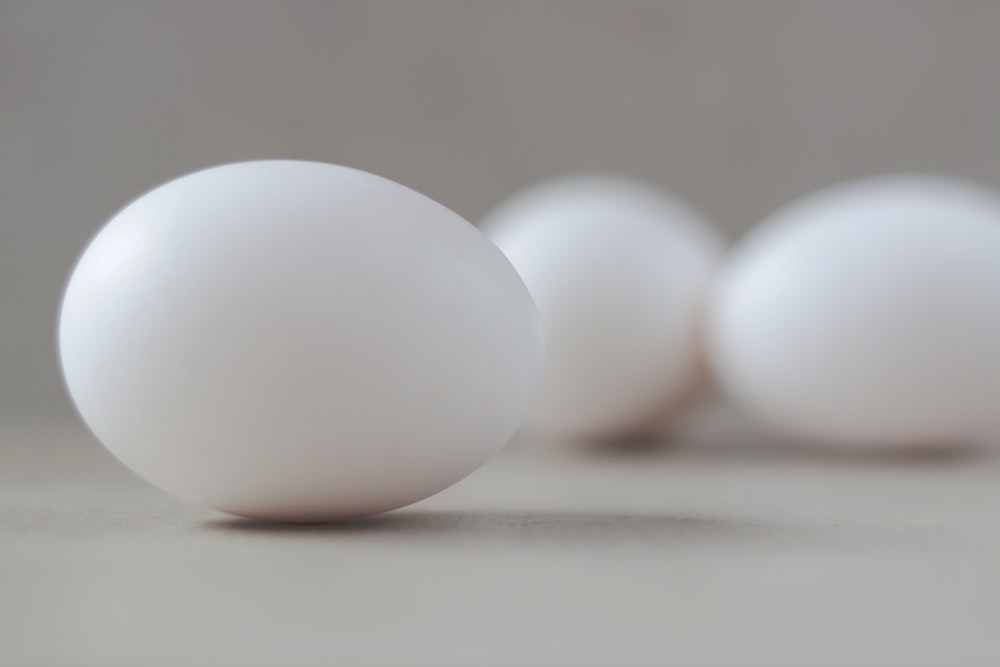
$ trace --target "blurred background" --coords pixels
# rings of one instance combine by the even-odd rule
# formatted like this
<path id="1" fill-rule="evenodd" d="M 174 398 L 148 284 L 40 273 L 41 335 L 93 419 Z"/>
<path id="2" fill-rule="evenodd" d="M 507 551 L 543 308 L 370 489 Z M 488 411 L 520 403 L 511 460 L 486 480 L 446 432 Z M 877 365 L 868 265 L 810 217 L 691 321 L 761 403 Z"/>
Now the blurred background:
<path id="1" fill-rule="evenodd" d="M 1000 2 L 982 1 L 872 0 L 697 0 L 664 2 L 367 0 L 354 2 L 221 0 L 164 2 L 0 0 L 0 312 L 4 328 L 0 355 L 0 409 L 6 423 L 65 419 L 72 414 L 59 381 L 53 329 L 60 292 L 73 261 L 91 235 L 123 204 L 164 180 L 208 165 L 259 158 L 303 158 L 356 166 L 408 184 L 475 220 L 512 192 L 541 179 L 573 171 L 616 171 L 666 187 L 704 210 L 733 239 L 790 198 L 841 179 L 894 170 L 944 172 L 1000 186 Z"/>

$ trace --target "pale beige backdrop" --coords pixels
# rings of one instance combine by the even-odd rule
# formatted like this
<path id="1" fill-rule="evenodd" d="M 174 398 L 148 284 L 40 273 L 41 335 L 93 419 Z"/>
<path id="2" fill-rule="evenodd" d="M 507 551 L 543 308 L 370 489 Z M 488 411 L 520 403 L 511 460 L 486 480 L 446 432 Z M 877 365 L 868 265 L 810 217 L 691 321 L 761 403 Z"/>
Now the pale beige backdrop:
<path id="1" fill-rule="evenodd" d="M 944 170 L 1000 186 L 1000 2 L 900 0 L 613 2 L 530 1 L 260 2 L 245 0 L 141 2 L 0 0 L 0 414 L 7 422 L 59 419 L 70 414 L 58 377 L 52 332 L 60 289 L 74 258 L 90 235 L 124 202 L 166 179 L 207 165 L 256 158 L 304 158 L 349 164 L 379 173 L 423 191 L 474 220 L 505 195 L 538 179 L 573 170 L 618 170 L 671 188 L 701 207 L 734 236 L 790 197 L 831 181 L 887 169 Z"/>

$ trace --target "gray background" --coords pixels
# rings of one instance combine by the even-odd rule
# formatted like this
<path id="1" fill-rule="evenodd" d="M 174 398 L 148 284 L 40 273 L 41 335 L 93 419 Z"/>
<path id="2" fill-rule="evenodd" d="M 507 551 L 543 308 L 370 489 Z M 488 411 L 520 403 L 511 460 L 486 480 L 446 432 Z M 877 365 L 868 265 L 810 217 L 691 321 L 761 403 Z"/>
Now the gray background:
<path id="1" fill-rule="evenodd" d="M 53 333 L 59 293 L 73 261 L 89 237 L 124 203 L 166 179 L 207 165 L 257 158 L 289 157 L 338 162 L 374 171 L 419 189 L 474 220 L 509 193 L 542 178 L 573 170 L 616 170 L 668 187 L 708 212 L 733 238 L 774 207 L 817 186 L 868 173 L 895 169 L 944 171 L 1000 186 L 1000 2 L 851 1 L 523 2 L 254 2 L 245 0 L 150 2 L 0 2 L 0 388 L 0 409 L 6 422 L 62 419 L 70 414 L 58 377 Z"/>

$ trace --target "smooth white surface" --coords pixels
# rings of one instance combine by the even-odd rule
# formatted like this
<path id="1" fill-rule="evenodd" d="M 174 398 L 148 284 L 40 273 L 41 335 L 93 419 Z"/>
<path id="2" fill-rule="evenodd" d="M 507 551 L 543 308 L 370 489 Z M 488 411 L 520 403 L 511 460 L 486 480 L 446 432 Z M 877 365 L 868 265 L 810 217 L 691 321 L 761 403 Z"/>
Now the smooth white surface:
<path id="1" fill-rule="evenodd" d="M 608 176 L 576 176 L 545 183 L 515 196 L 488 216 L 482 227 L 518 269 L 538 305 L 546 335 L 547 351 L 542 387 L 525 429 L 553 436 L 610 436 L 628 434 L 648 428 L 692 391 L 700 366 L 699 342 L 704 294 L 720 249 L 719 239 L 698 214 L 663 192 L 635 182 Z"/>
<path id="2" fill-rule="evenodd" d="M 114 454 L 143 477 L 181 497 L 230 513 L 277 520 L 311 521 L 381 512 L 417 501 L 463 478 L 506 442 L 519 425 L 534 396 L 542 364 L 542 333 L 531 298 L 507 260 L 482 234 L 452 211 L 397 183 L 351 168 L 308 162 L 264 160 L 203 170 L 162 185 L 125 207 L 91 242 L 73 273 L 63 302 L 59 339 L 63 369 L 73 401 L 92 430 Z"/>
<path id="3" fill-rule="evenodd" d="M 917 176 L 889 176 L 831 188 L 805 198 L 774 214 L 736 250 L 720 283 L 714 304 L 711 348 L 718 377 L 730 394 L 764 421 L 802 437 L 835 444 L 921 446 L 951 444 L 982 434 L 1000 406 L 1000 200 L 992 190 L 952 180 Z"/>

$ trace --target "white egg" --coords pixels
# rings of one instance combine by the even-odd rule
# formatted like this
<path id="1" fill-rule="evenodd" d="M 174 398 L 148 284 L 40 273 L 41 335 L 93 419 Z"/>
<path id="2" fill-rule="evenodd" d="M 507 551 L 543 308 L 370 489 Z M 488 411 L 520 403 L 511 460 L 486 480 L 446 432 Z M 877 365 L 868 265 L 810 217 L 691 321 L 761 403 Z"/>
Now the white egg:
<path id="1" fill-rule="evenodd" d="M 346 167 L 300 161 L 263 161 L 228 165 L 196 172 L 158 187 L 127 206 L 102 229 L 83 254 L 68 283 L 61 312 L 59 342 L 66 383 L 81 416 L 110 451 L 141 476 L 180 497 L 232 514 L 269 520 L 320 521 L 382 512 L 417 501 L 454 483 L 479 466 L 515 432 L 531 404 L 541 372 L 543 349 L 541 328 L 530 296 L 511 265 L 486 237 L 452 211 L 414 191 L 384 178 Z"/>
<path id="2" fill-rule="evenodd" d="M 956 443 L 975 437 L 989 424 L 1000 399 L 1000 197 L 988 188 L 942 178 L 899 175 L 882 177 L 835 187 L 802 199 L 775 214 L 739 246 L 722 278 L 713 305 L 711 351 L 718 378 L 730 395 L 760 418 L 788 434 L 828 444 L 880 446 L 931 446 Z"/>
<path id="3" fill-rule="evenodd" d="M 545 330 L 547 353 L 540 393 L 525 428 L 552 436 L 601 438 L 635 434 L 654 425 L 692 390 L 700 373 L 699 337 L 701 333 L 703 298 L 721 247 L 720 239 L 696 212 L 657 189 L 611 176 L 577 176 L 549 182 L 521 193 L 489 215 L 482 226 L 520 273 L 537 304 Z"/>

